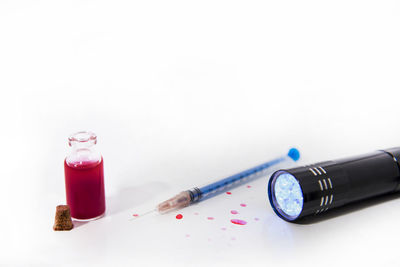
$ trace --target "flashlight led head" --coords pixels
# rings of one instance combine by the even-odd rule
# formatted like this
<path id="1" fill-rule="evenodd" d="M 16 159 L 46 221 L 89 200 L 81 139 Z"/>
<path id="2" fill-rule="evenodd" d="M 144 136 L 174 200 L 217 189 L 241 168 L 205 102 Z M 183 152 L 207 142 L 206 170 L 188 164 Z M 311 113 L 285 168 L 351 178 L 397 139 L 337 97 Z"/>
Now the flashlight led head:
<path id="1" fill-rule="evenodd" d="M 304 204 L 303 193 L 301 187 L 298 180 L 291 174 L 285 171 L 279 171 L 274 173 L 269 182 L 268 193 L 270 201 L 275 212 L 282 218 L 289 221 L 295 220 L 299 216 L 303 209 L 303 202 Z"/>

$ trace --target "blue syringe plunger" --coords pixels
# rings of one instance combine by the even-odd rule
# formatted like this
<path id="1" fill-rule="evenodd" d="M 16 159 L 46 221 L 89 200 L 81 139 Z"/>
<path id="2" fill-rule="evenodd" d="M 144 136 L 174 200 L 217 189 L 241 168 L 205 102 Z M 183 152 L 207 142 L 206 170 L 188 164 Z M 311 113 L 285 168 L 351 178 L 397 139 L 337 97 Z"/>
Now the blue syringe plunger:
<path id="1" fill-rule="evenodd" d="M 295 161 L 299 160 L 300 156 L 300 154 L 299 150 L 295 148 L 291 148 L 288 153 L 287 155 Z"/>

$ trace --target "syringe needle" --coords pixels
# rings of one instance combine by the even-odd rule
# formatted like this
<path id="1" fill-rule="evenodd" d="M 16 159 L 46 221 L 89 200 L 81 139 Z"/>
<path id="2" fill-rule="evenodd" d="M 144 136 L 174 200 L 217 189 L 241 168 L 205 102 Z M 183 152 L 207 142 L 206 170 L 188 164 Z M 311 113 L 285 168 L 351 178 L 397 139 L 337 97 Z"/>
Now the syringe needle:
<path id="1" fill-rule="evenodd" d="M 165 213 L 172 210 L 182 208 L 187 206 L 190 205 L 190 199 L 191 201 L 190 195 L 188 191 L 183 191 L 177 195 L 157 205 L 158 206 L 154 209 L 140 214 L 133 214 L 133 218 L 130 219 L 130 221 L 151 213 L 156 212 L 161 213 Z"/>
<path id="2" fill-rule="evenodd" d="M 133 218 L 129 219 L 129 221 L 131 221 L 140 217 L 142 217 L 146 215 L 150 214 L 154 212 L 157 212 L 157 209 L 155 209 L 139 214 L 133 214 Z"/>

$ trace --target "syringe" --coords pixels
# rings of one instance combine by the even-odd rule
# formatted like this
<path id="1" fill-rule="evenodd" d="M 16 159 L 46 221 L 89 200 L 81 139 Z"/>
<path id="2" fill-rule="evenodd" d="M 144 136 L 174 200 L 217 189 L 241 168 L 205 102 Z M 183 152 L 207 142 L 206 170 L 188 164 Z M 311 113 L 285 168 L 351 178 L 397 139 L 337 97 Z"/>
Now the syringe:
<path id="1" fill-rule="evenodd" d="M 271 167 L 281 163 L 288 163 L 296 161 L 300 158 L 300 152 L 295 148 L 291 148 L 288 153 L 288 154 L 270 161 L 249 169 L 202 187 L 197 187 L 184 191 L 173 197 L 159 204 L 155 210 L 162 214 L 172 210 L 182 208 L 207 199 L 219 194 L 229 189 L 236 187 L 245 183 L 256 179 L 262 177 L 269 172 Z"/>

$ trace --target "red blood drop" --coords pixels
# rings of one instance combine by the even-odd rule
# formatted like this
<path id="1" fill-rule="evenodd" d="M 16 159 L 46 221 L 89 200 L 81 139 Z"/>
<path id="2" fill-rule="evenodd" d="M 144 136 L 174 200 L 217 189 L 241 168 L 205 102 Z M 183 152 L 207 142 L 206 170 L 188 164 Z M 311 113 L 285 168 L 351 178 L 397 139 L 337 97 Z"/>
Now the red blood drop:
<path id="1" fill-rule="evenodd" d="M 213 217 L 207 217 L 208 220 L 213 220 L 215 218 Z"/>
<path id="2" fill-rule="evenodd" d="M 182 219 L 183 217 L 183 215 L 182 214 L 178 214 L 177 216 L 176 214 L 176 219 Z"/>
<path id="3" fill-rule="evenodd" d="M 231 195 L 232 193 L 228 191 L 227 193 L 226 191 L 226 194 Z"/>
<path id="4" fill-rule="evenodd" d="M 136 214 L 133 214 L 134 217 L 138 217 L 140 215 Z"/>
<path id="5" fill-rule="evenodd" d="M 245 225 L 248 223 L 246 221 L 237 219 L 231 219 L 231 222 L 234 224 L 241 225 Z"/>
<path id="6" fill-rule="evenodd" d="M 251 188 L 251 186 L 249 185 L 247 185 L 247 188 Z"/>
<path id="7" fill-rule="evenodd" d="M 234 210 L 229 211 L 232 213 L 230 214 L 238 214 L 238 211 Z"/>
<path id="8" fill-rule="evenodd" d="M 239 205 L 243 207 L 244 207 L 248 206 L 247 205 L 243 203 L 241 204 Z"/>

